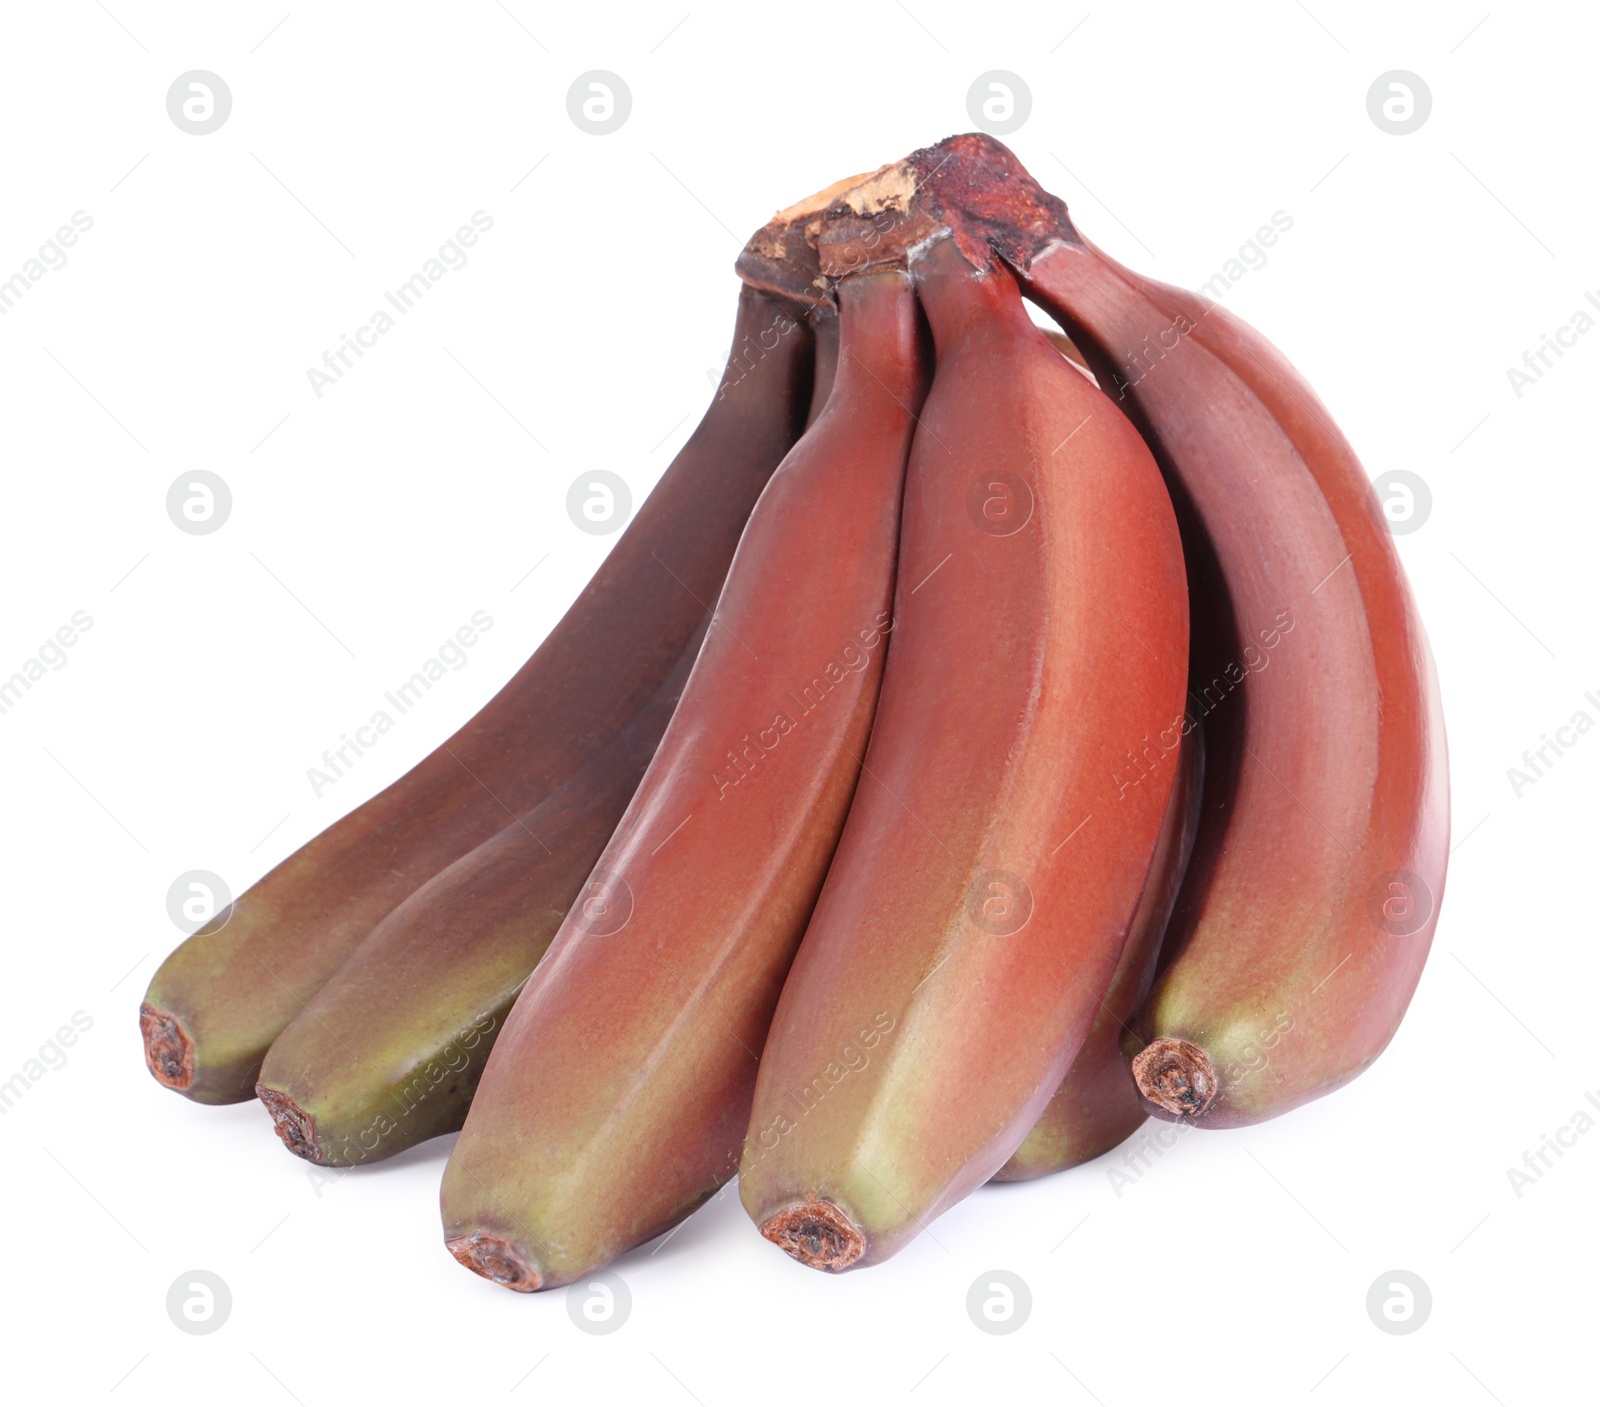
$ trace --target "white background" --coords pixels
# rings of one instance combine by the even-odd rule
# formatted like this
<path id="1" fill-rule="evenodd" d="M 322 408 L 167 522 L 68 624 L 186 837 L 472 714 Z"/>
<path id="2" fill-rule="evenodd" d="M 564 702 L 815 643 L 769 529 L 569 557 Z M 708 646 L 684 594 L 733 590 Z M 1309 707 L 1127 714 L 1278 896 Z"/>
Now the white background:
<path id="1" fill-rule="evenodd" d="M 1065 1402 L 1541 1403 L 1591 1395 L 1597 1129 L 1518 1197 L 1506 1174 L 1596 1091 L 1593 732 L 1518 798 L 1506 770 L 1600 691 L 1594 617 L 1596 331 L 1518 397 L 1506 371 L 1596 291 L 1592 12 L 1578 6 L 1267 4 L 722 6 L 506 5 L 274 7 L 79 1 L 6 7 L 4 280 L 81 209 L 94 227 L 0 319 L 6 411 L 0 674 L 9 675 L 79 609 L 94 625 L 0 723 L 9 961 L 1 1079 L 81 1010 L 93 1027 L 4 1113 L 6 1377 L 54 1400 L 139 1402 L 424 1400 L 965 1401 L 1037 1392 Z M 1432 518 L 1400 543 L 1438 658 L 1451 740 L 1455 856 L 1433 956 L 1405 1027 L 1371 1073 L 1319 1104 L 1250 1131 L 1187 1134 L 1118 1196 L 1104 1161 L 1042 1182 L 980 1192 L 887 1266 L 835 1279 L 802 1270 L 758 1238 L 730 1190 L 665 1242 L 622 1260 L 633 1313 L 613 1336 L 580 1334 L 562 1292 L 518 1297 L 464 1273 L 442 1250 L 435 1200 L 444 1142 L 333 1182 L 284 1153 L 258 1104 L 203 1109 L 157 1088 L 141 1065 L 135 1010 L 153 968 L 177 940 L 164 895 L 182 871 L 214 869 L 238 890 L 437 745 L 526 658 L 615 540 L 578 533 L 562 505 L 581 470 L 618 471 L 641 499 L 695 424 L 727 347 L 739 244 L 776 206 L 962 129 L 970 84 L 987 69 L 1015 71 L 1032 90 L 1032 117 L 1006 140 L 1097 243 L 1142 272 L 1197 287 L 1279 210 L 1294 226 L 1223 301 L 1274 339 L 1315 385 L 1374 473 L 1406 468 L 1432 487 Z M 495 624 L 449 678 L 319 799 L 305 771 L 480 608 Z M 494 226 L 418 308 L 319 400 L 304 373 L 479 209 Z M 200 468 L 229 483 L 233 516 L 214 536 L 184 536 L 165 515 L 168 484 Z M 978 1333 L 964 1309 L 969 1284 L 998 1267 L 1028 1282 L 1032 1318 L 1009 1337 Z M 227 1281 L 233 1314 L 212 1336 L 179 1334 L 164 1308 L 169 1284 L 196 1267 Z M 1380 1334 L 1364 1308 L 1369 1284 L 1398 1267 L 1430 1285 L 1432 1318 L 1409 1337 Z M 588 136 L 567 118 L 568 85 L 596 67 L 624 77 L 634 110 L 615 135 Z M 193 67 L 220 73 L 234 96 L 227 124 L 198 138 L 168 120 L 167 87 Z M 1391 68 L 1421 74 L 1435 106 L 1419 132 L 1392 137 L 1367 117 L 1367 88 Z"/>

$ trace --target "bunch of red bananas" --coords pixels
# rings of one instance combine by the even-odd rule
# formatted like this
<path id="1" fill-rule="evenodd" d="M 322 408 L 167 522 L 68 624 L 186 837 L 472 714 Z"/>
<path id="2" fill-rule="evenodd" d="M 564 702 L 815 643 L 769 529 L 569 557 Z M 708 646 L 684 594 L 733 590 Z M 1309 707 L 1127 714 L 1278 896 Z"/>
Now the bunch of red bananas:
<path id="1" fill-rule="evenodd" d="M 460 1128 L 441 1191 L 446 1246 L 473 1271 L 519 1291 L 567 1284 L 678 1223 L 734 1175 L 760 1232 L 806 1265 L 836 1271 L 881 1261 L 984 1181 L 1035 1177 L 1098 1157 L 1151 1115 L 1222 1128 L 1267 1119 L 1344 1084 L 1385 1048 L 1419 980 L 1442 895 L 1448 843 L 1445 739 L 1430 653 L 1382 515 L 1356 457 L 1310 389 L 1264 339 L 1215 305 L 1131 273 L 1094 248 L 998 142 L 964 135 L 785 210 L 746 247 L 732 358 L 704 419 L 573 608 L 501 693 L 430 758 L 283 862 L 165 961 L 140 1010 L 147 1060 L 158 1081 L 204 1103 L 262 1098 L 289 1149 L 319 1164 L 362 1164 Z M 1027 314 L 1027 297 L 1065 330 L 1055 342 Z"/>

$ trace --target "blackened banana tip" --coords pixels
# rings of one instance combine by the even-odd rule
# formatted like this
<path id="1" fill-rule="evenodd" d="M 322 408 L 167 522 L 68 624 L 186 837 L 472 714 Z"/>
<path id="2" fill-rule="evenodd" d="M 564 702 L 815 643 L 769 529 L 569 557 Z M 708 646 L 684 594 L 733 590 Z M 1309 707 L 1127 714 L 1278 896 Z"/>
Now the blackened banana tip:
<path id="1" fill-rule="evenodd" d="M 322 1150 L 317 1139 L 314 1119 L 285 1094 L 258 1083 L 255 1088 L 256 1094 L 272 1116 L 275 1130 L 289 1151 L 314 1163 L 322 1163 L 324 1159 Z"/>
<path id="2" fill-rule="evenodd" d="M 1213 1065 L 1204 1050 L 1187 1041 L 1174 1038 L 1159 1038 L 1146 1045 L 1131 1061 L 1132 1074 L 1144 1098 L 1164 1111 L 1180 1117 L 1197 1118 L 1210 1107 L 1218 1091 L 1218 1083 Z"/>
<path id="3" fill-rule="evenodd" d="M 865 1250 L 864 1237 L 844 1212 L 833 1202 L 816 1200 L 792 1203 L 760 1226 L 761 1234 L 798 1261 L 812 1268 L 836 1273 L 847 1269 L 859 1259 Z"/>
<path id="4" fill-rule="evenodd" d="M 484 1278 L 518 1292 L 530 1293 L 543 1288 L 544 1278 L 536 1264 L 511 1240 L 491 1233 L 477 1231 L 447 1239 L 446 1248 L 459 1263 Z"/>
<path id="5" fill-rule="evenodd" d="M 175 1017 L 148 1004 L 140 1004 L 140 1025 L 147 1065 L 155 1079 L 164 1086 L 181 1092 L 189 1090 L 194 1078 L 194 1052 L 192 1042 Z"/>

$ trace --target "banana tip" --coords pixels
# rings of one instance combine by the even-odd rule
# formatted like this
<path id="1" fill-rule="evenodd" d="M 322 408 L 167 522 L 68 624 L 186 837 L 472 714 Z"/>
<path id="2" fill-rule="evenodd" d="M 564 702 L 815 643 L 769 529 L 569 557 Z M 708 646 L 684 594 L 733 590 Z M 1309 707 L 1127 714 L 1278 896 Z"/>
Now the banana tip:
<path id="1" fill-rule="evenodd" d="M 289 1151 L 314 1163 L 323 1163 L 322 1150 L 317 1140 L 314 1119 L 284 1093 L 258 1083 L 254 1091 L 272 1116 L 275 1130 Z"/>
<path id="2" fill-rule="evenodd" d="M 446 1248 L 457 1261 L 480 1276 L 513 1290 L 524 1292 L 538 1291 L 543 1285 L 543 1277 L 535 1264 L 514 1242 L 502 1236 L 478 1231 L 446 1239 Z"/>
<path id="3" fill-rule="evenodd" d="M 140 1009 L 140 1025 L 147 1065 L 155 1079 L 164 1086 L 179 1091 L 188 1091 L 194 1080 L 194 1045 L 175 1016 L 144 1003 Z"/>
<path id="4" fill-rule="evenodd" d="M 1214 1101 L 1219 1088 L 1214 1067 L 1204 1050 L 1190 1042 L 1174 1038 L 1158 1038 L 1145 1046 L 1131 1061 L 1132 1074 L 1141 1093 L 1146 1100 L 1170 1114 L 1191 1119 L 1204 1114 Z"/>
<path id="5" fill-rule="evenodd" d="M 833 1272 L 845 1271 L 860 1258 L 865 1249 L 864 1236 L 835 1203 L 819 1200 L 793 1202 L 760 1226 L 760 1233 L 795 1259 L 812 1268 Z"/>

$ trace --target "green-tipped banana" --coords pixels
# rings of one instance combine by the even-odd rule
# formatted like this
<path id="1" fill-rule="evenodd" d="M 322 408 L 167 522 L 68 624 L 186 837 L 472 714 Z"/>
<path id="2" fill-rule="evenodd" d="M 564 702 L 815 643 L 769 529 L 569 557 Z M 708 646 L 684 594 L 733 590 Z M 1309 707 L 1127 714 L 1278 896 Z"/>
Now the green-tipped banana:
<path id="1" fill-rule="evenodd" d="M 139 1014 L 147 1065 L 158 1082 L 201 1103 L 229 1103 L 251 1098 L 268 1047 L 383 918 L 431 878 L 497 834 L 508 819 L 537 805 L 607 748 L 670 675 L 687 642 L 701 630 L 705 603 L 716 598 L 751 507 L 799 432 L 809 398 L 813 343 L 799 304 L 746 287 L 741 293 L 732 351 L 721 389 L 699 425 L 573 606 L 523 667 L 475 717 L 412 770 L 290 856 L 169 956 L 151 982 Z"/>
<path id="2" fill-rule="evenodd" d="M 703 636 L 697 634 L 671 677 L 607 752 L 550 797 L 429 881 L 385 918 L 270 1047 L 256 1088 L 287 1148 L 313 1162 L 339 1166 L 375 1161 L 461 1126 L 491 1048 L 518 993 L 546 950 L 622 815 L 663 733 Z"/>

